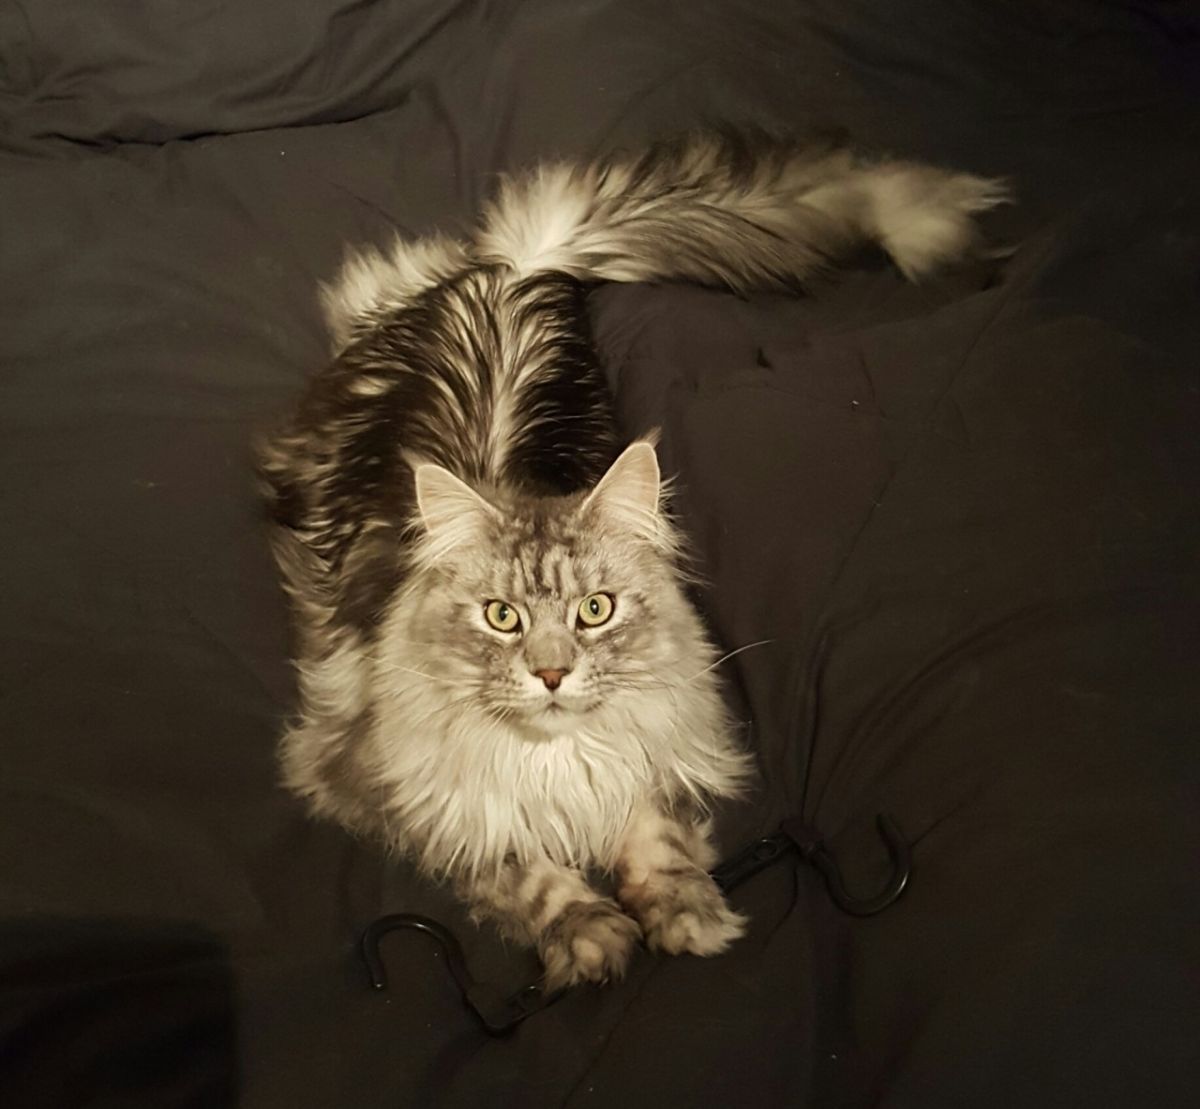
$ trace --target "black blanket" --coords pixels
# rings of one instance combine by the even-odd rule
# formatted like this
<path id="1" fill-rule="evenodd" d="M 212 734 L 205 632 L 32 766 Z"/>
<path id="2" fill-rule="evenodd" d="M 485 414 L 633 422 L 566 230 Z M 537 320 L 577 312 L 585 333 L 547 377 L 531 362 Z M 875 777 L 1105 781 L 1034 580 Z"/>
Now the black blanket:
<path id="1" fill-rule="evenodd" d="M 8 1107 L 173 1106 L 1187 1106 L 1200 1085 L 1200 681 L 1200 25 L 1185 3 L 1017 0 L 687 0 L 459 0 L 78 4 L 14 0 L 0 8 L 0 672 L 0 1103 Z M 452 899 L 373 847 L 313 821 L 277 786 L 273 748 L 292 695 L 286 624 L 252 481 L 250 447 L 327 355 L 314 289 L 352 245 L 462 224 L 501 171 L 545 155 L 593 153 L 713 119 L 846 129 L 860 145 L 1011 178 L 1021 201 L 988 225 L 1015 252 L 998 268 L 913 287 L 876 259 L 801 298 L 734 296 L 690 287 L 603 287 L 592 296 L 596 334 L 628 434 L 659 426 L 680 512 L 707 575 L 700 602 L 725 648 L 768 639 L 723 667 L 762 771 L 757 796 L 720 814 L 727 850 L 795 815 L 824 833 L 853 891 L 872 891 L 888 872 L 874 814 L 891 812 L 914 851 L 910 888 L 887 912 L 861 921 L 837 910 L 815 871 L 781 861 L 734 894 L 754 920 L 749 936 L 717 960 L 640 958 L 622 985 L 577 991 L 499 1040 L 486 1036 L 420 936 L 385 941 L 391 990 L 372 993 L 353 945 L 363 925 L 384 911 L 426 912 L 455 929 L 476 975 L 512 990 L 535 974 L 533 957 L 472 926 Z"/>

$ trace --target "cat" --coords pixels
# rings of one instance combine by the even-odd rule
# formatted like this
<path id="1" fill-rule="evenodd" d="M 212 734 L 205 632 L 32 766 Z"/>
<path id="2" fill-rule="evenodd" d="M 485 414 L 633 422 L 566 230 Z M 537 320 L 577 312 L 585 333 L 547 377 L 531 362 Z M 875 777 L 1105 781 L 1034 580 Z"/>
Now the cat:
<path id="1" fill-rule="evenodd" d="M 868 157 L 833 142 L 797 144 L 761 136 L 698 134 L 654 146 L 637 156 L 543 165 L 502 182 L 470 238 L 435 236 L 353 256 L 322 296 L 335 347 L 333 364 L 313 378 L 294 417 L 264 448 L 261 464 L 274 521 L 274 549 L 294 611 L 301 708 L 280 743 L 285 783 L 320 813 L 408 855 L 427 874 L 450 882 L 476 915 L 538 951 L 548 989 L 618 978 L 640 941 L 661 952 L 715 955 L 747 926 L 706 873 L 715 858 L 707 813 L 713 799 L 738 796 L 750 767 L 719 693 L 716 652 L 686 594 L 680 536 L 670 517 L 652 438 L 622 446 L 588 327 L 586 294 L 595 282 L 691 281 L 735 290 L 796 289 L 865 243 L 878 245 L 913 280 L 970 252 L 977 241 L 974 216 L 1006 199 L 1001 182 L 915 163 Z M 611 897 L 588 873 L 609 875 Z"/>

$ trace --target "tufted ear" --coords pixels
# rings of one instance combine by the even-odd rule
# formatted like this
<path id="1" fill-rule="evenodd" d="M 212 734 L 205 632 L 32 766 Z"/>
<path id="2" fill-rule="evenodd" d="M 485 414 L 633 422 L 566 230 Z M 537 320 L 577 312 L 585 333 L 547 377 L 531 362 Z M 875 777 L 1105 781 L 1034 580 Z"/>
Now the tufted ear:
<path id="1" fill-rule="evenodd" d="M 467 484 L 443 467 L 429 462 L 415 466 L 414 473 L 417 507 L 431 545 L 426 552 L 426 558 L 432 560 L 462 545 L 476 540 L 487 522 L 498 518 L 498 511 Z"/>
<path id="2" fill-rule="evenodd" d="M 614 462 L 584 502 L 584 510 L 595 510 L 612 523 L 629 528 L 656 541 L 663 528 L 659 510 L 661 475 L 654 448 L 650 441 L 640 440 L 628 446 Z"/>

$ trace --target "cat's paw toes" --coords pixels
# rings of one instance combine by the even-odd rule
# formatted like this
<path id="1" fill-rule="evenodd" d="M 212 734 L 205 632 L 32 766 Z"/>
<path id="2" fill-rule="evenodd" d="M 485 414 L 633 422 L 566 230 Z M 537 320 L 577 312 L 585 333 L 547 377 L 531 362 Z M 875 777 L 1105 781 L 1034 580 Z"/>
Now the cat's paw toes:
<path id="1" fill-rule="evenodd" d="M 669 954 L 690 953 L 704 957 L 719 954 L 744 933 L 747 921 L 745 917 L 730 909 L 718 887 L 707 874 L 697 869 L 694 873 L 655 875 L 640 887 L 623 891 L 622 896 L 632 907 L 642 925 L 648 946 Z"/>
<path id="2" fill-rule="evenodd" d="M 551 990 L 583 982 L 604 982 L 622 977 L 642 934 L 639 925 L 610 900 L 575 901 L 566 906 L 541 935 L 538 945 L 545 971 L 545 986 Z"/>

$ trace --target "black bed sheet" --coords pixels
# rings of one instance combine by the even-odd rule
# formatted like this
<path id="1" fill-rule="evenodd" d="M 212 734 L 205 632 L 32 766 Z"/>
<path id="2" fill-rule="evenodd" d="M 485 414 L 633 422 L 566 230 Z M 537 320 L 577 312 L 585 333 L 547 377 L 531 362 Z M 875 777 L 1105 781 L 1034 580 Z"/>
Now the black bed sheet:
<path id="1" fill-rule="evenodd" d="M 70 5 L 36 0 L 0 6 L 0 740 L 0 1104 L 7 1106 L 835 1106 L 1192 1105 L 1200 1077 L 1200 755 L 1200 580 L 1200 25 L 1188 4 L 969 0 L 648 3 L 644 0 Z M 483 1035 L 428 946 L 394 936 L 386 945 L 392 990 L 370 992 L 353 946 L 361 926 L 383 911 L 426 911 L 457 930 L 479 975 L 513 988 L 535 974 L 532 957 L 471 926 L 453 900 L 374 848 L 312 821 L 276 784 L 273 746 L 292 695 L 286 624 L 251 480 L 250 446 L 327 354 L 314 291 L 351 245 L 462 225 L 501 171 L 546 155 L 583 155 L 712 119 L 844 128 L 862 145 L 1012 178 L 1021 202 L 988 224 L 1015 251 L 1001 266 L 912 287 L 876 260 L 803 298 L 751 297 L 684 287 L 603 287 L 593 295 L 595 330 L 627 433 L 662 427 L 664 464 L 681 478 L 677 504 L 707 577 L 701 603 L 723 645 L 772 640 L 728 663 L 729 688 L 762 769 L 755 801 L 721 812 L 728 849 L 795 813 L 825 831 L 854 889 L 870 889 L 887 870 L 873 815 L 889 810 L 914 846 L 913 881 L 899 904 L 869 921 L 839 914 L 813 872 L 777 865 L 734 895 L 755 921 L 748 937 L 718 960 L 640 958 L 622 985 L 577 992 L 499 1041 Z"/>

